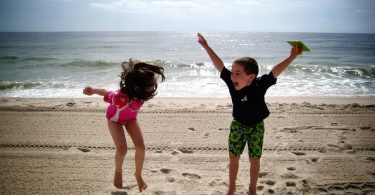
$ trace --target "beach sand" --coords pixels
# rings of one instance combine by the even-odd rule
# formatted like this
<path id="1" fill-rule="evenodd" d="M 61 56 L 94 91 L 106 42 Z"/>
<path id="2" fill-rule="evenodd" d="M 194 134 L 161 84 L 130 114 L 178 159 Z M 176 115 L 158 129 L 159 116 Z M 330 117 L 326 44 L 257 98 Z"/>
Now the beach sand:
<path id="1" fill-rule="evenodd" d="M 155 98 L 144 105 L 138 117 L 144 136 L 146 147 L 146 157 L 143 175 L 149 187 L 145 192 L 139 193 L 133 176 L 134 168 L 134 148 L 131 139 L 127 136 L 129 151 L 124 163 L 124 189 L 117 189 L 113 186 L 114 162 L 114 145 L 108 131 L 104 111 L 107 104 L 99 98 L 73 99 L 33 99 L 1 98 L 0 103 L 0 194 L 116 194 L 196 195 L 200 194 L 215 195 L 225 194 L 228 182 L 228 164 L 227 139 L 231 117 L 231 99 Z M 265 121 L 266 129 L 260 176 L 258 183 L 258 194 L 345 194 L 375 194 L 375 98 L 315 98 L 267 98 L 271 114 Z M 238 194 L 246 194 L 249 180 L 249 165 L 246 148 L 241 158 L 237 184 Z"/>

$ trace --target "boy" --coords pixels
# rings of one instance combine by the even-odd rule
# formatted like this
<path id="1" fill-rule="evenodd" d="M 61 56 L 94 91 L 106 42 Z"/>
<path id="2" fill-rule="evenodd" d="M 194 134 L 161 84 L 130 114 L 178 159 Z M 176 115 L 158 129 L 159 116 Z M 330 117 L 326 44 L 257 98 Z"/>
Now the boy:
<path id="1" fill-rule="evenodd" d="M 220 76 L 228 86 L 232 101 L 233 107 L 233 120 L 231 124 L 228 142 L 229 158 L 230 162 L 229 167 L 229 187 L 226 195 L 233 195 L 236 190 L 235 186 L 239 163 L 240 156 L 242 153 L 247 142 L 249 151 L 250 169 L 250 174 L 249 195 L 256 195 L 256 186 L 259 174 L 260 166 L 260 159 L 262 152 L 264 129 L 264 125 L 263 120 L 268 117 L 270 113 L 266 105 L 264 98 L 266 92 L 268 88 L 276 83 L 277 78 L 297 56 L 302 54 L 302 49 L 297 47 L 297 45 L 292 48 L 290 56 L 280 63 L 273 67 L 272 71 L 268 74 L 263 75 L 257 79 L 259 69 L 257 63 L 254 59 L 247 57 L 240 58 L 234 61 L 232 65 L 232 70 L 230 71 L 225 67 L 223 62 L 211 48 L 203 36 L 198 33 L 198 41 L 206 51 L 211 59 L 217 70 L 221 73 Z"/>

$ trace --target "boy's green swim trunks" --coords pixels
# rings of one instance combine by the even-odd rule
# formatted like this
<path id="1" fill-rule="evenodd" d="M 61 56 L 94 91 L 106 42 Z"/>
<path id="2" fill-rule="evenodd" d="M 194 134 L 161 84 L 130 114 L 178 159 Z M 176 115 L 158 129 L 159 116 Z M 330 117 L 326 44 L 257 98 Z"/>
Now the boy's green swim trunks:
<path id="1" fill-rule="evenodd" d="M 228 148 L 230 155 L 238 156 L 238 155 L 242 154 L 243 151 L 247 141 L 248 145 L 248 149 L 249 155 L 251 157 L 257 158 L 260 158 L 262 154 L 262 150 L 264 133 L 264 122 L 262 121 L 250 126 L 242 124 L 235 120 L 233 120 L 231 124 L 229 137 L 228 142 Z"/>

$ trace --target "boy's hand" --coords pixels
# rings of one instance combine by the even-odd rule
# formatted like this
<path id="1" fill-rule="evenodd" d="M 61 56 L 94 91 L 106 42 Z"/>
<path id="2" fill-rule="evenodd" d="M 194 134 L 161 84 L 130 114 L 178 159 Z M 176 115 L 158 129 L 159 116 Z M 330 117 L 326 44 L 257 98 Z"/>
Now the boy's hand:
<path id="1" fill-rule="evenodd" d="M 83 93 L 83 94 L 88 95 L 90 96 L 94 94 L 93 92 L 93 88 L 89 86 L 88 86 L 84 88 Z"/>
<path id="2" fill-rule="evenodd" d="M 198 44 L 199 42 L 202 46 L 203 47 L 207 47 L 208 45 L 208 44 L 204 37 L 203 38 L 203 34 L 202 36 L 199 32 L 197 35 L 198 39 Z"/>
<path id="3" fill-rule="evenodd" d="M 283 61 L 278 64 L 277 65 L 273 67 L 272 72 L 273 75 L 276 79 L 289 65 L 297 56 L 302 54 L 303 49 L 298 47 L 298 46 L 296 43 L 291 50 L 290 56 Z"/>
<path id="4" fill-rule="evenodd" d="M 296 43 L 296 46 L 295 44 L 291 50 L 291 54 L 289 54 L 293 57 L 297 57 L 298 55 L 302 55 L 303 51 L 301 47 L 300 49 Z"/>

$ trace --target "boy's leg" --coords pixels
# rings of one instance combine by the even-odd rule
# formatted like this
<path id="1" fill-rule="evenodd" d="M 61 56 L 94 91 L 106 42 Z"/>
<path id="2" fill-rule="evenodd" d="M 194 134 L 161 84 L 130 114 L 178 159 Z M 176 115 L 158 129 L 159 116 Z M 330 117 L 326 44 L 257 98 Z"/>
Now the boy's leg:
<path id="1" fill-rule="evenodd" d="M 140 193 L 143 190 L 147 189 L 147 185 L 143 180 L 142 176 L 142 172 L 145 156 L 145 146 L 143 136 L 139 125 L 137 121 L 138 120 L 133 120 L 126 123 L 125 127 L 126 127 L 127 131 L 133 142 L 135 147 L 135 174 L 134 174 L 136 178 L 138 186 Z"/>
<path id="2" fill-rule="evenodd" d="M 249 128 L 248 127 L 247 136 L 248 146 L 249 150 L 250 172 L 250 176 L 249 195 L 255 195 L 256 193 L 256 187 L 260 169 L 260 160 L 262 153 L 263 144 L 264 130 L 264 122 L 260 122 L 255 125 Z"/>
<path id="3" fill-rule="evenodd" d="M 244 134 L 244 130 L 241 124 L 237 121 L 233 120 L 230 127 L 230 132 L 228 140 L 228 144 L 229 158 L 230 161 L 229 166 L 229 186 L 228 190 L 227 195 L 234 195 L 234 194 L 236 190 L 236 182 L 239 165 L 240 156 L 242 153 L 244 149 L 246 143 L 246 139 Z"/>
<path id="4" fill-rule="evenodd" d="M 126 141 L 123 126 L 115 122 L 108 120 L 107 119 L 110 133 L 114 142 L 116 147 L 115 160 L 115 168 L 114 185 L 118 188 L 122 188 L 123 184 L 122 183 L 122 167 L 125 155 L 126 155 L 127 151 L 127 145 Z"/>
<path id="5" fill-rule="evenodd" d="M 250 180 L 249 191 L 249 195 L 256 195 L 256 189 L 257 181 L 259 176 L 260 166 L 260 158 L 257 158 L 249 157 L 250 165 Z"/>
<path id="6" fill-rule="evenodd" d="M 234 195 L 234 194 L 236 190 L 236 181 L 239 165 L 240 156 L 229 155 L 229 161 L 230 159 L 229 168 L 229 185 L 227 193 L 227 195 Z"/>

